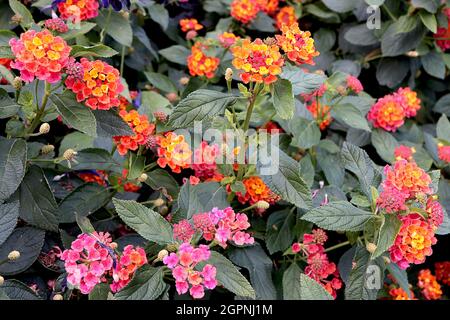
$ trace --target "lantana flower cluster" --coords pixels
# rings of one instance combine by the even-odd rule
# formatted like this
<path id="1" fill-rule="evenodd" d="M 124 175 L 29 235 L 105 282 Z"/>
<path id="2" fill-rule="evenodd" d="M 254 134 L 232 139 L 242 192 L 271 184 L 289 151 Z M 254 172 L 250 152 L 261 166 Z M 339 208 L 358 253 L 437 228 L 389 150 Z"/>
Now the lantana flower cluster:
<path id="1" fill-rule="evenodd" d="M 187 220 L 183 220 L 174 225 L 174 238 L 177 240 L 186 242 L 190 241 L 194 234 L 197 233 L 201 234 L 206 241 L 214 241 L 223 248 L 227 247 L 230 241 L 236 245 L 254 244 L 254 239 L 249 233 L 245 232 L 250 226 L 247 215 L 240 213 L 235 213 L 231 206 L 224 209 L 213 208 L 210 212 L 195 214 L 192 218 L 192 223 Z"/>
<path id="2" fill-rule="evenodd" d="M 248 203 L 252 205 L 260 201 L 264 201 L 270 204 L 274 204 L 280 200 L 281 198 L 270 189 L 263 181 L 260 177 L 256 176 L 251 176 L 253 177 L 246 178 L 242 181 L 246 189 L 246 193 L 244 194 L 237 192 L 238 201 L 243 204 Z"/>
<path id="3" fill-rule="evenodd" d="M 208 56 L 205 52 L 209 47 L 201 42 L 196 42 L 191 49 L 191 54 L 188 56 L 187 61 L 189 72 L 192 76 L 204 76 L 207 78 L 213 78 L 218 67 L 220 63 L 220 59 L 212 56 Z"/>
<path id="4" fill-rule="evenodd" d="M 78 102 L 84 102 L 86 106 L 92 109 L 107 110 L 120 105 L 119 95 L 123 90 L 124 88 L 121 82 L 119 71 L 105 62 L 100 60 L 90 61 L 83 57 L 80 61 L 84 73 L 82 78 L 72 77 L 68 76 L 65 82 L 66 87 L 75 93 Z"/>
<path id="5" fill-rule="evenodd" d="M 291 248 L 292 252 L 295 254 L 300 253 L 306 257 L 307 265 L 304 271 L 305 274 L 319 283 L 336 299 L 336 291 L 342 287 L 342 282 L 339 278 L 339 272 L 336 267 L 335 263 L 329 261 L 328 257 L 325 251 L 324 245 L 328 238 L 325 232 L 321 229 L 315 229 L 309 234 L 304 234 L 302 243 L 294 243 Z M 331 279 L 327 279 L 330 277 L 331 275 Z"/>
<path id="6" fill-rule="evenodd" d="M 450 145 L 445 145 L 442 143 L 438 143 L 438 155 L 439 159 L 447 163 L 450 163 Z"/>
<path id="7" fill-rule="evenodd" d="M 210 264 L 205 264 L 201 270 L 197 265 L 201 262 L 207 261 L 211 255 L 209 247 L 205 245 L 201 245 L 195 249 L 190 243 L 182 243 L 179 247 L 176 253 L 171 253 L 163 258 L 163 263 L 172 270 L 172 274 L 175 280 L 176 291 L 181 295 L 189 292 L 192 297 L 196 299 L 204 298 L 204 288 L 212 290 L 217 286 L 216 273 L 216 268 Z"/>
<path id="8" fill-rule="evenodd" d="M 89 294 L 97 284 L 107 282 L 111 280 L 110 286 L 112 291 L 116 292 L 128 284 L 137 269 L 147 263 L 147 259 L 145 253 L 142 248 L 135 248 L 130 245 L 126 247 L 121 255 L 116 254 L 115 251 L 117 244 L 113 243 L 109 233 L 96 233 L 90 234 L 81 234 L 71 243 L 71 248 L 63 251 L 61 255 L 67 274 L 67 282 L 78 289 L 84 294 Z"/>
<path id="9" fill-rule="evenodd" d="M 371 108 L 367 116 L 368 120 L 371 121 L 375 128 L 381 128 L 385 130 L 394 132 L 404 124 L 406 118 L 414 117 L 419 109 L 421 108 L 421 100 L 417 97 L 417 93 L 407 87 L 405 88 L 401 88 L 393 94 L 386 95 L 378 100 Z"/>
<path id="10" fill-rule="evenodd" d="M 276 35 L 277 43 L 280 47 L 286 54 L 287 58 L 297 64 L 314 64 L 313 58 L 319 55 L 319 53 L 315 48 L 314 44 L 314 40 L 311 36 L 311 33 L 308 31 L 301 31 L 299 28 L 297 23 L 290 24 L 285 24 L 281 27 L 282 35 Z"/>
<path id="11" fill-rule="evenodd" d="M 440 285 L 437 281 L 435 276 L 433 275 L 429 269 L 424 269 L 419 272 L 417 286 L 421 289 L 421 293 L 422 293 L 426 300 L 436 300 L 440 299 L 443 293 Z"/>
<path id="12" fill-rule="evenodd" d="M 191 161 L 192 151 L 189 145 L 185 140 L 183 135 L 178 135 L 174 132 L 168 132 L 161 136 L 157 136 L 157 146 L 158 144 L 157 153 L 158 158 L 157 162 L 160 167 L 164 168 L 167 166 L 175 173 L 180 173 L 182 169 L 190 168 Z"/>
<path id="13" fill-rule="evenodd" d="M 447 51 L 450 47 L 450 8 L 445 8 L 443 11 L 447 19 L 447 27 L 438 27 L 437 31 L 434 35 L 435 41 L 436 39 L 436 43 L 443 51 Z"/>
<path id="14" fill-rule="evenodd" d="M 193 161 L 191 167 L 194 171 L 196 177 L 204 181 L 220 181 L 224 176 L 218 171 L 217 160 L 220 154 L 219 146 L 216 144 L 209 145 L 206 141 L 202 141 L 197 149 L 194 150 Z"/>
<path id="15" fill-rule="evenodd" d="M 66 41 L 58 36 L 54 36 L 49 30 L 45 29 L 41 31 L 29 30 L 21 34 L 19 39 L 13 38 L 8 42 L 15 57 L 14 61 L 10 63 L 10 67 L 19 70 L 21 79 L 26 82 L 31 82 L 36 78 L 51 83 L 55 83 L 61 80 L 62 73 L 69 61 L 69 55 L 71 51 L 71 47 L 67 45 Z"/>
<path id="16" fill-rule="evenodd" d="M 99 2 L 96 0 L 66 0 L 62 1 L 57 1 L 57 8 L 60 14 L 60 17 L 65 20 L 68 20 L 75 23 L 76 22 L 82 21 L 94 18 L 98 16 Z"/>

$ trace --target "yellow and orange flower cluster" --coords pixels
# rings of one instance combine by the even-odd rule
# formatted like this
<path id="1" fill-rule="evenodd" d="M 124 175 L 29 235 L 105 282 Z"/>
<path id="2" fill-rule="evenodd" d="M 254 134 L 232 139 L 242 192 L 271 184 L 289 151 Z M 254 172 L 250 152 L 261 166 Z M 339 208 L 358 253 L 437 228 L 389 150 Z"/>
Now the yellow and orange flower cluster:
<path id="1" fill-rule="evenodd" d="M 164 168 L 167 166 L 175 173 L 180 173 L 182 168 L 183 169 L 189 168 L 191 163 L 192 151 L 189 146 L 186 142 L 183 135 L 178 135 L 174 132 L 169 132 L 162 136 L 158 136 L 157 139 L 158 148 L 157 149 L 157 154 L 158 158 L 157 162 L 160 167 Z"/>
<path id="2" fill-rule="evenodd" d="M 311 38 L 311 33 L 308 31 L 305 32 L 300 30 L 297 23 L 293 23 L 289 25 L 285 24 L 281 27 L 282 35 L 276 35 L 277 42 L 281 49 L 285 52 L 288 59 L 298 64 L 314 64 L 313 58 L 319 55 L 319 52 L 316 51 L 313 38 Z"/>
<path id="3" fill-rule="evenodd" d="M 276 81 L 278 75 L 282 72 L 282 68 L 284 61 L 277 45 L 269 42 L 267 43 L 258 38 L 252 42 L 248 39 L 245 39 L 233 47 L 231 49 L 234 58 L 232 62 L 234 67 L 243 71 L 240 75 L 241 80 L 245 83 L 253 82 L 270 84 Z"/>
<path id="4" fill-rule="evenodd" d="M 190 74 L 193 76 L 205 76 L 208 78 L 213 78 L 218 67 L 220 63 L 220 59 L 212 56 L 207 56 L 204 52 L 208 47 L 200 42 L 197 42 L 191 49 L 191 53 L 188 57 L 187 61 Z"/>
<path id="5" fill-rule="evenodd" d="M 134 151 L 138 149 L 138 146 L 145 145 L 150 135 L 154 133 L 155 125 L 149 122 L 146 115 L 140 115 L 136 110 L 132 110 L 128 112 L 125 110 L 121 110 L 119 114 L 125 122 L 127 122 L 130 127 L 133 131 L 135 135 L 129 136 L 117 136 L 113 137 L 114 142 L 116 143 L 118 152 L 122 156 L 126 154 L 128 150 Z"/>
<path id="6" fill-rule="evenodd" d="M 297 18 L 295 14 L 295 8 L 291 6 L 286 6 L 282 8 L 281 8 L 279 12 L 275 15 L 276 27 L 280 30 L 282 30 L 283 26 L 288 26 L 288 27 L 297 22 Z"/>
<path id="7" fill-rule="evenodd" d="M 417 112 L 421 107 L 421 101 L 418 97 L 416 92 L 412 90 L 408 87 L 404 88 L 400 88 L 395 94 L 402 98 L 403 99 L 402 104 L 405 114 L 407 118 L 416 116 Z"/>
<path id="8" fill-rule="evenodd" d="M 268 15 L 272 15 L 276 13 L 279 7 L 279 0 L 259 0 L 261 10 L 268 14 Z"/>
<path id="9" fill-rule="evenodd" d="M 435 276 L 433 275 L 429 269 L 424 269 L 419 272 L 417 285 L 421 290 L 421 292 L 425 298 L 425 299 L 430 300 L 437 300 L 441 298 L 443 293 L 440 285 L 437 281 Z"/>
<path id="10" fill-rule="evenodd" d="M 273 204 L 280 200 L 280 197 L 276 194 L 265 184 L 261 178 L 257 176 L 252 176 L 254 177 L 247 178 L 242 181 L 246 189 L 246 194 L 236 193 L 239 201 L 243 204 L 248 203 L 252 205 L 260 201 L 265 201 L 269 203 L 269 204 Z"/>
<path id="11" fill-rule="evenodd" d="M 57 4 L 58 11 L 60 12 L 60 17 L 65 20 L 69 20 L 73 22 L 81 21 L 91 19 L 97 17 L 98 15 L 99 4 L 97 0 L 65 0 Z"/>
<path id="12" fill-rule="evenodd" d="M 234 0 L 231 4 L 231 16 L 238 21 L 242 23 L 247 24 L 256 18 L 257 15 L 260 10 L 260 4 L 259 0 Z"/>
<path id="13" fill-rule="evenodd" d="M 320 129 L 321 130 L 325 130 L 331 123 L 333 119 L 332 118 L 330 112 L 331 108 L 327 105 L 324 105 L 316 100 L 314 100 L 311 104 L 306 107 L 316 121 Z"/>
<path id="14" fill-rule="evenodd" d="M 235 35 L 234 33 L 225 32 L 220 35 L 219 36 L 219 40 L 222 46 L 226 48 L 228 48 L 234 45 L 240 38 L 240 37 Z"/>
<path id="15" fill-rule="evenodd" d="M 193 31 L 197 31 L 203 29 L 203 25 L 200 24 L 197 19 L 193 18 L 188 18 L 184 19 L 181 19 L 179 22 L 180 27 L 183 32 Z"/>
<path id="16" fill-rule="evenodd" d="M 35 78 L 52 83 L 58 82 L 61 78 L 63 70 L 67 65 L 69 60 L 69 56 L 71 49 L 61 37 L 57 36 L 53 36 L 49 30 L 45 29 L 39 32 L 32 30 L 27 31 L 21 34 L 19 39 L 13 38 L 8 42 L 15 57 L 14 61 L 10 63 L 10 67 L 19 70 L 21 79 L 26 82 L 32 82 Z"/>
<path id="17" fill-rule="evenodd" d="M 119 71 L 105 62 L 98 60 L 90 61 L 83 57 L 80 62 L 83 67 L 84 75 L 82 79 L 68 77 L 65 82 L 66 86 L 75 93 L 78 102 L 84 102 L 89 108 L 94 109 L 106 110 L 120 105 L 119 96 L 124 87 L 121 83 Z"/>
<path id="18" fill-rule="evenodd" d="M 410 298 L 405 290 L 399 287 L 397 288 L 392 288 L 389 290 L 389 294 L 393 301 L 394 300 L 417 300 L 414 296 L 414 294 L 411 290 L 410 293 L 411 298 Z"/>

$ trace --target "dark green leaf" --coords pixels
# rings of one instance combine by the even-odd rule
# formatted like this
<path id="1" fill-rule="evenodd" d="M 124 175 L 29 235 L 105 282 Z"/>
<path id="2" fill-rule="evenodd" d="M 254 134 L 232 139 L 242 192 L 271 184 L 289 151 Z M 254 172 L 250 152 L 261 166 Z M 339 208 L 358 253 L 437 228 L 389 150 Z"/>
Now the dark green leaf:
<path id="1" fill-rule="evenodd" d="M 178 91 L 176 87 L 170 79 L 166 76 L 162 74 L 154 72 L 144 72 L 145 75 L 148 81 L 156 88 L 167 93 L 175 93 Z"/>
<path id="2" fill-rule="evenodd" d="M 97 44 L 97 45 L 90 46 L 74 45 L 72 46 L 71 55 L 75 57 L 96 57 L 109 58 L 117 54 L 118 52 L 111 48 L 105 45 L 101 44 Z"/>
<path id="3" fill-rule="evenodd" d="M 162 268 L 156 268 L 145 266 L 140 269 L 135 275 L 129 284 L 124 288 L 117 293 L 114 297 L 115 300 L 154 300 L 160 296 L 163 292 L 166 287 L 166 285 L 163 279 L 164 273 Z"/>
<path id="4" fill-rule="evenodd" d="M 367 131 L 371 131 L 369 127 L 366 119 L 363 115 L 359 109 L 351 104 L 339 104 L 335 105 L 331 112 L 332 116 L 350 127 Z"/>
<path id="5" fill-rule="evenodd" d="M 292 90 L 292 85 L 290 81 L 285 79 L 281 79 L 275 82 L 273 86 L 273 95 L 272 95 L 274 107 L 278 115 L 282 119 L 291 119 L 294 115 L 294 98 Z"/>
<path id="6" fill-rule="evenodd" d="M 20 21 L 20 25 L 24 28 L 29 28 L 34 22 L 33 17 L 31 13 L 27 8 L 27 7 L 17 0 L 9 0 L 9 7 L 13 10 L 15 14 L 21 17 Z"/>
<path id="7" fill-rule="evenodd" d="M 40 300 L 41 298 L 29 287 L 25 284 L 17 280 L 12 279 L 10 280 L 6 280 L 4 284 L 0 288 L 0 290 L 11 300 Z M 1 297 L 1 291 L 0 295 Z"/>
<path id="8" fill-rule="evenodd" d="M 133 35 L 132 29 L 130 23 L 130 21 L 121 14 L 113 10 L 100 10 L 98 16 L 95 20 L 99 27 L 105 30 L 108 35 L 110 36 L 116 41 L 124 46 L 131 47 L 132 43 Z"/>
<path id="9" fill-rule="evenodd" d="M 320 130 L 315 121 L 312 120 L 310 121 L 303 118 L 297 117 L 292 120 L 290 126 L 293 134 L 293 138 L 291 144 L 292 145 L 304 149 L 308 149 L 316 145 L 320 142 L 321 134 Z"/>
<path id="10" fill-rule="evenodd" d="M 163 56 L 166 59 L 171 62 L 177 63 L 181 65 L 187 65 L 187 58 L 190 54 L 190 50 L 189 50 L 185 47 L 181 45 L 173 45 L 173 46 L 160 50 L 159 49 L 159 54 Z"/>
<path id="11" fill-rule="evenodd" d="M 93 113 L 96 120 L 97 126 L 97 132 L 98 136 L 110 138 L 114 136 L 130 136 L 135 135 L 133 131 L 127 123 L 116 113 L 110 110 L 93 110 Z"/>
<path id="12" fill-rule="evenodd" d="M 440 79 L 445 79 L 446 67 L 443 59 L 442 54 L 441 54 L 435 51 L 432 51 L 426 55 L 422 56 L 421 57 L 421 61 L 426 72 L 430 75 Z"/>
<path id="13" fill-rule="evenodd" d="M 14 201 L 16 202 L 0 204 L 0 245 L 4 243 L 11 234 L 16 226 L 19 215 L 19 201 Z"/>
<path id="14" fill-rule="evenodd" d="M 323 84 L 326 79 L 327 78 L 323 75 L 312 73 L 308 73 L 304 71 L 300 68 L 291 66 L 287 66 L 283 69 L 283 73 L 281 74 L 281 78 L 285 79 L 290 81 L 292 85 L 292 90 L 294 95 L 309 93 L 313 92 L 317 89 Z"/>
<path id="15" fill-rule="evenodd" d="M 400 145 L 394 137 L 389 133 L 383 130 L 379 129 L 374 129 L 371 137 L 373 146 L 376 148 L 377 152 L 383 160 L 391 164 L 394 160 L 394 149 Z"/>
<path id="16" fill-rule="evenodd" d="M 148 177 L 145 183 L 149 185 L 152 189 L 157 190 L 162 190 L 163 194 L 168 194 L 172 199 L 176 199 L 180 191 L 180 188 L 177 181 L 166 171 L 158 168 L 148 173 Z"/>
<path id="17" fill-rule="evenodd" d="M 388 250 L 393 244 L 400 228 L 401 224 L 400 220 L 396 216 L 391 214 L 386 214 L 388 215 L 384 215 L 384 219 L 380 231 L 378 238 L 376 250 L 372 254 L 371 259 L 375 259 Z"/>
<path id="18" fill-rule="evenodd" d="M 4 119 L 16 115 L 20 108 L 20 106 L 11 98 L 9 96 L 3 89 L 0 89 L 0 119 Z"/>
<path id="19" fill-rule="evenodd" d="M 169 14 L 164 5 L 160 4 L 152 4 L 148 9 L 149 14 L 151 19 L 159 24 L 163 30 L 166 30 L 168 26 L 169 22 Z"/>
<path id="20" fill-rule="evenodd" d="M 117 170 L 119 165 L 111 156 L 109 152 L 103 149 L 90 148 L 79 151 L 75 158 L 77 162 L 76 163 L 72 163 L 71 168 L 74 170 Z M 67 166 L 67 162 L 63 162 L 60 164 Z"/>
<path id="21" fill-rule="evenodd" d="M 285 251 L 292 243 L 295 237 L 294 230 L 296 218 L 294 211 L 287 209 L 286 210 L 274 212 L 270 215 L 267 222 L 266 237 L 266 244 L 270 254 L 280 251 Z"/>
<path id="22" fill-rule="evenodd" d="M 18 187 L 22 180 L 25 174 L 26 161 L 27 157 L 27 146 L 24 140 L 18 139 L 6 139 L 0 138 L 0 151 L 1 149 L 0 158 L 0 200 L 4 200 L 10 197 Z"/>

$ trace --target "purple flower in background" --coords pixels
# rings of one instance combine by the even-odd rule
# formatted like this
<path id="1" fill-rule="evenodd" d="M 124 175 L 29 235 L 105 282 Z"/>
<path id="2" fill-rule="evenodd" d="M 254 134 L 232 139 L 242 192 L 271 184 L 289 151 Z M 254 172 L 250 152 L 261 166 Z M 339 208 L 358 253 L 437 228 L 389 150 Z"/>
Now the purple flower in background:
<path id="1" fill-rule="evenodd" d="M 101 0 L 101 6 L 105 8 L 109 7 L 111 5 L 115 11 L 119 11 L 126 7 L 128 10 L 130 7 L 130 0 Z"/>

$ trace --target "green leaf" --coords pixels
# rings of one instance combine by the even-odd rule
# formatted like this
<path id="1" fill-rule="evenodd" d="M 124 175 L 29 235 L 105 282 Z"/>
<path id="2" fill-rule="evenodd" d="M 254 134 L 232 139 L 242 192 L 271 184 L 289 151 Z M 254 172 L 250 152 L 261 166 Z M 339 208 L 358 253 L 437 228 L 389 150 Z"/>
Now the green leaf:
<path id="1" fill-rule="evenodd" d="M 284 67 L 281 76 L 281 78 L 288 80 L 291 82 L 293 94 L 296 95 L 310 93 L 314 91 L 320 87 L 324 82 L 326 80 L 326 76 L 318 74 L 305 72 L 301 68 L 287 65 L 289 66 Z"/>
<path id="2" fill-rule="evenodd" d="M 427 54 L 423 56 L 421 56 L 421 61 L 424 68 L 426 72 L 430 75 L 440 79 L 444 79 L 445 77 L 446 69 L 445 62 L 444 62 L 442 54 L 439 53 L 435 51 L 432 51 Z"/>
<path id="3" fill-rule="evenodd" d="M 98 44 L 96 45 L 90 46 L 74 45 L 72 46 L 71 55 L 75 57 L 98 57 L 109 58 L 117 54 L 118 54 L 118 52 L 111 48 L 103 44 Z"/>
<path id="4" fill-rule="evenodd" d="M 295 107 L 294 102 L 294 98 L 292 90 L 292 85 L 290 81 L 285 79 L 280 79 L 279 81 L 275 82 L 273 86 L 273 90 L 272 99 L 274 107 L 279 117 L 283 119 L 291 119 L 294 115 L 294 111 Z"/>
<path id="5" fill-rule="evenodd" d="M 191 93 L 184 99 L 180 101 L 169 118 L 169 126 L 176 128 L 185 128 L 193 125 L 195 121 L 201 121 L 211 119 L 220 114 L 224 113 L 226 107 L 236 102 L 237 97 L 232 95 L 211 90 L 201 89 Z"/>
<path id="6" fill-rule="evenodd" d="M 371 136 L 371 140 L 374 147 L 376 148 L 377 152 L 383 160 L 389 163 L 393 163 L 395 157 L 394 154 L 395 148 L 401 145 L 397 141 L 392 134 L 380 129 L 374 129 Z"/>
<path id="7" fill-rule="evenodd" d="M 81 21 L 81 22 L 77 28 L 70 30 L 66 33 L 60 35 L 63 39 L 67 41 L 87 33 L 94 28 L 97 24 L 95 23 L 85 21 Z"/>
<path id="8" fill-rule="evenodd" d="M 109 189 L 94 183 L 87 183 L 78 187 L 63 199 L 59 205 L 58 212 L 59 223 L 72 223 L 76 221 L 76 216 L 77 214 L 83 217 L 86 217 L 93 213 L 107 204 L 111 199 L 114 193 Z"/>
<path id="9" fill-rule="evenodd" d="M 216 267 L 217 271 L 216 280 L 222 285 L 231 292 L 241 297 L 255 298 L 255 292 L 254 290 L 246 278 L 241 274 L 233 263 L 225 257 L 216 251 L 212 251 L 210 259 L 205 262 L 211 264 Z M 205 263 L 201 263 L 199 266 L 201 269 Z"/>
<path id="10" fill-rule="evenodd" d="M 335 201 L 323 206 L 318 207 L 308 212 L 301 217 L 300 219 L 315 223 L 318 226 L 327 230 L 338 231 L 359 231 L 364 229 L 364 225 L 375 216 L 370 212 L 364 211 L 356 207 L 345 201 Z"/>
<path id="11" fill-rule="evenodd" d="M 96 120 L 97 126 L 96 128 L 98 136 L 102 137 L 106 137 L 110 138 L 116 136 L 133 136 L 134 132 L 128 124 L 115 112 L 111 110 L 92 110 L 93 113 Z"/>
<path id="12" fill-rule="evenodd" d="M 349 126 L 349 127 L 364 130 L 369 132 L 371 131 L 369 127 L 366 119 L 363 115 L 359 109 L 351 104 L 339 104 L 334 106 L 331 112 L 332 116 L 338 120 Z"/>
<path id="13" fill-rule="evenodd" d="M 401 225 L 401 221 L 396 216 L 391 214 L 386 214 L 388 215 L 384 215 L 383 224 L 382 224 L 378 238 L 376 250 L 371 254 L 371 259 L 374 259 L 378 257 L 388 250 L 392 246 L 399 231 Z"/>
<path id="14" fill-rule="evenodd" d="M 22 227 L 16 229 L 0 247 L 0 261 L 8 261 L 0 265 L 0 275 L 14 275 L 22 272 L 28 269 L 36 260 L 41 251 L 44 241 L 45 231 L 31 227 Z M 10 252 L 15 250 L 20 252 L 20 257 L 16 260 L 10 261 L 6 258 Z"/>
<path id="15" fill-rule="evenodd" d="M 144 171 L 145 164 L 145 160 L 146 160 L 145 156 L 139 155 L 130 154 L 129 161 L 129 169 L 127 177 L 130 180 L 134 180 L 140 177 Z"/>
<path id="16" fill-rule="evenodd" d="M 275 32 L 274 24 L 274 20 L 268 15 L 264 12 L 260 11 L 257 15 L 251 22 L 248 26 L 248 29 L 253 30 L 257 30 L 261 32 L 267 32 L 272 33 L 270 32 Z"/>
<path id="17" fill-rule="evenodd" d="M 311 278 L 303 273 L 300 276 L 300 300 L 334 300 L 334 299 L 324 287 L 316 281 Z"/>
<path id="18" fill-rule="evenodd" d="M 436 33 L 437 31 L 437 22 L 436 18 L 433 14 L 425 12 L 426 11 L 420 11 L 419 14 L 420 18 L 423 23 L 431 32 Z"/>
<path id="19" fill-rule="evenodd" d="M 19 202 L 15 200 L 15 202 L 0 204 L 0 245 L 4 243 L 11 234 L 16 226 L 19 215 Z"/>
<path id="20" fill-rule="evenodd" d="M 433 14 L 436 13 L 438 8 L 440 4 L 438 0 L 411 0 L 411 3 L 413 7 L 418 8 L 422 8 Z"/>
<path id="21" fill-rule="evenodd" d="M 436 103 L 433 109 L 434 112 L 445 114 L 448 116 L 450 116 L 450 94 L 445 94 L 447 95 L 442 96 Z"/>
<path id="22" fill-rule="evenodd" d="M 9 45 L 5 45 L 7 46 L 0 46 L 0 58 L 14 59 L 15 57 Z"/>
<path id="23" fill-rule="evenodd" d="M 293 263 L 284 271 L 282 280 L 283 294 L 283 300 L 301 300 L 301 289 L 300 278 L 302 271 L 296 263 Z"/>
<path id="24" fill-rule="evenodd" d="M 237 265 L 245 268 L 249 271 L 251 283 L 256 293 L 256 299 L 271 300 L 276 299 L 277 295 L 272 278 L 272 274 L 273 264 L 271 259 L 267 255 L 260 245 L 258 244 L 253 246 L 242 248 L 237 248 L 232 251 L 229 258 Z"/>
<path id="25" fill-rule="evenodd" d="M 61 115 L 65 123 L 74 128 L 91 136 L 96 137 L 96 120 L 91 110 L 87 107 L 76 101 L 74 94 L 50 94 L 50 100 L 55 104 L 57 112 Z"/>
<path id="26" fill-rule="evenodd" d="M 203 183 L 193 186 L 189 183 L 186 183 L 181 187 L 178 199 L 178 206 L 182 217 L 190 220 L 193 214 L 211 211 L 215 207 L 223 209 L 229 206 L 227 199 L 227 194 L 224 188 L 218 182 L 210 182 L 206 183 Z"/>
<path id="27" fill-rule="evenodd" d="M 168 26 L 169 22 L 169 14 L 164 5 L 160 4 L 152 4 L 148 9 L 149 14 L 151 19 L 159 24 L 163 30 L 166 30 Z"/>
<path id="28" fill-rule="evenodd" d="M 146 181 L 144 182 L 147 184 L 154 190 L 161 190 L 163 194 L 168 195 L 173 199 L 177 198 L 180 191 L 180 188 L 177 181 L 165 170 L 157 168 L 149 173 Z"/>
<path id="29" fill-rule="evenodd" d="M 395 263 L 388 263 L 386 267 L 388 271 L 394 278 L 399 285 L 407 294 L 411 299 L 411 291 L 408 279 L 408 276 L 406 271 L 399 268 L 399 266 Z"/>
<path id="30" fill-rule="evenodd" d="M 9 0 L 9 6 L 15 14 L 21 17 L 20 24 L 23 28 L 27 28 L 31 27 L 31 25 L 35 23 L 33 19 L 31 12 L 26 8 L 27 7 L 17 0 Z"/>
<path id="31" fill-rule="evenodd" d="M 81 231 L 86 234 L 91 234 L 95 232 L 95 229 L 88 218 L 83 216 L 81 216 L 78 214 L 75 215 L 76 221 L 76 222 Z"/>
<path id="32" fill-rule="evenodd" d="M 71 168 L 74 170 L 98 170 L 117 171 L 121 172 L 120 165 L 114 160 L 109 152 L 103 149 L 89 148 L 79 151 L 76 156 L 76 163 L 72 163 Z M 61 165 L 67 166 L 67 161 L 62 161 Z"/>
<path id="33" fill-rule="evenodd" d="M 0 76 L 6 80 L 9 84 L 13 85 L 13 82 L 15 77 L 11 71 L 12 70 L 7 69 L 4 65 L 0 65 Z M 1 116 L 1 110 L 0 112 L 0 118 Z"/>
<path id="34" fill-rule="evenodd" d="M 377 44 L 380 40 L 376 37 L 373 30 L 368 28 L 367 24 L 363 23 L 355 26 L 350 27 L 345 33 L 344 36 L 347 41 L 354 45 L 361 46 L 368 46 Z"/>
<path id="35" fill-rule="evenodd" d="M 393 88 L 399 85 L 407 75 L 410 69 L 410 62 L 405 58 L 400 59 L 392 58 L 383 58 L 380 62 L 377 67 L 376 76 L 379 84 L 388 86 L 389 88 Z"/>
<path id="36" fill-rule="evenodd" d="M 381 257 L 374 260 L 370 260 L 370 254 L 364 247 L 358 246 L 356 249 L 355 255 L 353 260 L 355 264 L 351 271 L 345 290 L 345 297 L 349 300 L 376 300 L 378 291 L 382 288 L 384 277 L 384 273 L 385 265 Z"/>
<path id="37" fill-rule="evenodd" d="M 160 50 L 159 49 L 159 54 L 169 61 L 172 62 L 182 65 L 187 65 L 187 60 L 188 56 L 192 53 L 187 48 L 181 45 L 173 45 L 173 46 Z"/>
<path id="38" fill-rule="evenodd" d="M 284 209 L 286 210 L 273 212 L 269 217 L 267 222 L 266 235 L 266 244 L 270 254 L 280 251 L 284 251 L 289 248 L 293 241 L 295 237 L 294 230 L 296 218 L 295 212 L 289 209 Z"/>
<path id="39" fill-rule="evenodd" d="M 416 17 L 414 16 L 406 15 L 402 15 L 398 20 L 394 22 L 395 28 L 395 32 L 398 33 L 406 33 L 410 32 L 416 28 L 418 21 Z"/>
<path id="40" fill-rule="evenodd" d="M 0 30 L 0 46 L 7 46 L 9 45 L 9 41 L 13 38 L 17 38 L 17 36 L 13 31 L 7 30 Z"/>
<path id="41" fill-rule="evenodd" d="M 20 108 L 20 104 L 19 106 L 12 98 L 11 99 L 5 90 L 1 89 L 0 90 L 0 119 L 3 119 L 11 117 L 15 115 L 16 115 Z"/>
<path id="42" fill-rule="evenodd" d="M 143 237 L 148 240 L 160 244 L 169 244 L 173 242 L 173 234 L 171 226 L 160 214 L 134 201 L 126 200 L 120 200 L 113 197 L 113 202 L 117 212 L 122 220 L 130 227 L 133 229 Z"/>
<path id="43" fill-rule="evenodd" d="M 4 282 L 0 289 L 10 300 L 41 300 L 41 298 L 29 287 L 25 284 L 17 280 L 13 279 L 9 279 Z M 1 297 L 1 291 L 0 294 Z"/>
<path id="44" fill-rule="evenodd" d="M 323 3 L 330 9 L 336 12 L 343 13 L 350 11 L 354 9 L 359 5 L 360 1 L 358 0 L 348 0 L 344 1 L 340 0 L 323 0 Z"/>
<path id="45" fill-rule="evenodd" d="M 34 226 L 47 230 L 56 232 L 58 231 L 57 204 L 53 194 L 50 188 L 47 180 L 41 168 L 37 166 L 31 166 L 24 178 L 20 186 L 20 191 L 19 195 L 20 199 L 20 217 L 28 223 Z"/>
<path id="46" fill-rule="evenodd" d="M 164 273 L 162 268 L 154 268 L 149 266 L 145 266 L 138 270 L 129 284 L 117 293 L 114 297 L 115 300 L 154 300 L 162 294 L 166 287 L 166 285 L 163 279 Z"/>
<path id="47" fill-rule="evenodd" d="M 300 175 L 300 167 L 298 163 L 287 155 L 282 151 L 278 149 L 279 157 L 278 170 L 276 173 L 268 175 L 264 172 L 266 167 L 273 168 L 277 168 L 276 163 L 273 163 L 276 157 L 273 153 L 276 147 L 272 146 L 272 153 L 268 158 L 258 159 L 257 169 L 262 179 L 272 191 L 279 195 L 285 200 L 295 205 L 300 208 L 309 209 L 312 205 L 311 191 L 310 190 L 306 183 Z"/>
<path id="48" fill-rule="evenodd" d="M 9 198 L 16 190 L 24 177 L 25 173 L 27 154 L 27 146 L 24 140 L 18 139 L 6 139 L 0 138 L 0 151 L 1 149 L 0 158 L 0 201 Z"/>
<path id="49" fill-rule="evenodd" d="M 145 75 L 148 81 L 156 88 L 167 93 L 174 93 L 178 92 L 177 88 L 176 87 L 170 79 L 170 78 L 162 74 L 154 72 L 144 72 Z"/>
<path id="50" fill-rule="evenodd" d="M 89 294 L 89 300 L 97 301 L 97 300 L 101 301 L 102 300 L 108 300 L 108 297 L 111 292 L 110 285 L 107 283 L 98 283 L 94 288 Z"/>
<path id="51" fill-rule="evenodd" d="M 304 149 L 308 149 L 316 145 L 320 142 L 321 134 L 320 130 L 315 121 L 313 120 L 310 121 L 303 118 L 297 117 L 291 120 L 290 129 L 293 134 L 293 138 L 291 142 L 291 145 Z"/>
<path id="52" fill-rule="evenodd" d="M 437 137 L 440 139 L 445 140 L 450 142 L 450 122 L 446 116 L 444 115 L 442 115 L 439 120 L 437 124 L 436 130 L 437 132 Z"/>
<path id="53" fill-rule="evenodd" d="M 370 187 L 376 184 L 376 176 L 374 167 L 372 161 L 365 151 L 360 148 L 346 142 L 344 142 L 341 152 L 341 158 L 342 162 L 346 169 L 350 171 L 356 175 L 361 185 L 362 191 L 371 199 Z"/>
<path id="54" fill-rule="evenodd" d="M 98 16 L 95 20 L 99 27 L 105 30 L 106 33 L 119 43 L 125 46 L 130 47 L 132 46 L 133 32 L 129 20 L 119 13 L 113 10 L 100 10 Z"/>
<path id="55" fill-rule="evenodd" d="M 381 45 L 382 53 L 384 57 L 391 57 L 398 56 L 416 48 L 420 43 L 425 35 L 426 31 L 422 25 L 418 24 L 416 28 L 409 32 L 399 33 L 397 32 L 398 26 L 395 22 L 388 27 L 382 36 Z"/>

